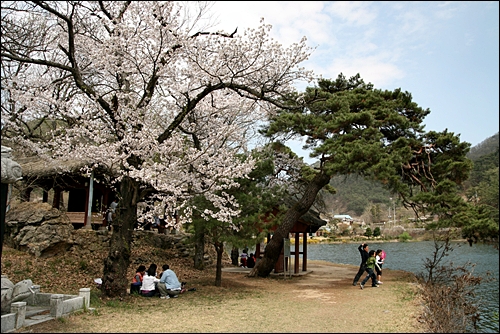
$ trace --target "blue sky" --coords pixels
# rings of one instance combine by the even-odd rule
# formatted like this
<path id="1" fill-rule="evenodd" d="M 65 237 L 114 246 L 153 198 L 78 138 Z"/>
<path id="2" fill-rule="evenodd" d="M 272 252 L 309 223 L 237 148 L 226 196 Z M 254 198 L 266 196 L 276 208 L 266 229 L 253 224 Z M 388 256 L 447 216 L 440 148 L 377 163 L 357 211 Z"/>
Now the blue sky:
<path id="1" fill-rule="evenodd" d="M 308 45 L 316 48 L 309 60 L 302 65 L 325 78 L 336 78 L 341 71 L 346 77 L 359 73 L 365 81 L 373 83 L 376 88 L 392 90 L 398 88 L 411 93 L 415 102 L 424 108 L 430 108 L 431 114 L 425 118 L 425 130 L 448 131 L 459 134 L 461 140 L 476 145 L 499 131 L 499 2 L 393 2 L 277 1 L 256 2 L 236 1 L 215 2 L 212 10 L 218 23 L 217 28 L 231 33 L 237 26 L 239 32 L 248 27 L 258 27 L 261 16 L 272 27 L 271 36 L 285 45 L 299 41 L 303 36 L 307 37 Z M 308 162 L 313 162 L 296 142 L 290 146 Z"/>

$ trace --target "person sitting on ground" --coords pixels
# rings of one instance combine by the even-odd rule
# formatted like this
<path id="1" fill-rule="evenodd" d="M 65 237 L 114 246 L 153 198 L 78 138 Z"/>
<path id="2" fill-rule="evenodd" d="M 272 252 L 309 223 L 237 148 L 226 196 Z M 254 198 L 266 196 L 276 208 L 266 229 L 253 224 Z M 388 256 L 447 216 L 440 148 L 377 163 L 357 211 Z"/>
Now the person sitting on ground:
<path id="1" fill-rule="evenodd" d="M 250 268 L 254 268 L 254 267 L 256 263 L 255 257 L 253 253 L 250 253 L 250 255 L 248 259 L 247 260 L 247 267 Z"/>
<path id="2" fill-rule="evenodd" d="M 175 272 L 170 269 L 168 263 L 162 266 L 163 270 L 158 287 L 160 294 L 160 298 L 164 299 L 173 298 L 177 298 L 179 294 L 183 292 L 183 284 L 179 281 Z"/>
<path id="3" fill-rule="evenodd" d="M 156 271 L 157 267 L 155 263 L 151 264 L 146 273 L 143 277 L 143 281 L 142 285 L 140 289 L 141 291 L 141 295 L 145 297 L 152 297 L 159 294 L 158 286 L 158 282 L 161 281 L 156 277 L 157 273 Z"/>
<path id="4" fill-rule="evenodd" d="M 130 292 L 131 294 L 135 292 L 135 293 L 139 293 L 140 292 L 140 288 L 142 285 L 143 277 L 145 273 L 146 269 L 147 268 L 143 265 L 140 265 L 137 269 L 132 281 L 130 288 Z"/>

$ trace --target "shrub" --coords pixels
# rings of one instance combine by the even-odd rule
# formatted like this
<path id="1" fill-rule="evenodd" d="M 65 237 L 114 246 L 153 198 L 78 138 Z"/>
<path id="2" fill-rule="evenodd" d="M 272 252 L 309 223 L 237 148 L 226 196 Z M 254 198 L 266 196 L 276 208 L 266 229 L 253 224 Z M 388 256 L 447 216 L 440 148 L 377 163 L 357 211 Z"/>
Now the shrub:
<path id="1" fill-rule="evenodd" d="M 398 236 L 398 239 L 402 242 L 407 242 L 407 241 L 412 239 L 412 238 L 409 234 L 409 233 L 405 231 L 406 232 L 404 232 Z"/>
<path id="2" fill-rule="evenodd" d="M 424 262 L 424 267 L 427 273 L 416 275 L 421 287 L 420 294 L 422 298 L 424 306 L 424 310 L 421 316 L 422 323 L 424 323 L 430 333 L 450 333 L 473 332 L 477 332 L 477 323 L 480 318 L 478 301 L 476 299 L 475 289 L 481 283 L 482 277 L 473 276 L 473 272 L 474 264 L 468 263 L 462 266 L 455 267 L 451 264 L 447 266 L 441 266 L 440 263 L 448 254 L 452 249 L 450 245 L 450 239 L 448 235 L 441 242 L 435 238 L 435 250 L 431 259 L 427 258 Z"/>

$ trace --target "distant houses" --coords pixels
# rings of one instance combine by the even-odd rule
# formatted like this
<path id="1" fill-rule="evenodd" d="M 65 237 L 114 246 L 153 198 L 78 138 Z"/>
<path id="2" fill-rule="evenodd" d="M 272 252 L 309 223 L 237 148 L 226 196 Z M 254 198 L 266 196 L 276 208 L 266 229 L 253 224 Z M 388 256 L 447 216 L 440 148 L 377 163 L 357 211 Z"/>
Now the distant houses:
<path id="1" fill-rule="evenodd" d="M 340 220 L 344 222 L 353 222 L 353 218 L 349 215 L 334 215 L 334 217 L 332 218 Z"/>

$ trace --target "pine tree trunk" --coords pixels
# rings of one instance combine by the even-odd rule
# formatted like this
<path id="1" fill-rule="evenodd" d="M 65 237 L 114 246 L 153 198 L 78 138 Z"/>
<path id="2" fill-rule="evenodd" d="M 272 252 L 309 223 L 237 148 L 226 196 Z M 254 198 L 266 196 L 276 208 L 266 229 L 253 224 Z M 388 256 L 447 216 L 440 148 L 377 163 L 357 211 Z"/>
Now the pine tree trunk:
<path id="1" fill-rule="evenodd" d="M 270 274 L 279 258 L 284 243 L 283 239 L 287 237 L 294 225 L 299 219 L 303 215 L 308 211 L 313 204 L 319 191 L 329 183 L 331 177 L 319 172 L 307 186 L 301 199 L 285 213 L 282 223 L 276 230 L 266 247 L 264 256 L 250 272 L 249 277 L 256 277 L 254 276 L 266 277 Z"/>
<path id="2" fill-rule="evenodd" d="M 233 265 L 238 266 L 239 266 L 239 249 L 235 247 L 233 247 L 231 251 L 231 260 Z"/>
<path id="3" fill-rule="evenodd" d="M 204 257 L 205 239 L 204 227 L 203 224 L 202 224 L 195 222 L 195 247 L 194 264 L 194 268 L 199 270 L 203 270 L 205 267 Z"/>
<path id="4" fill-rule="evenodd" d="M 112 225 L 112 232 L 110 242 L 110 249 L 107 257 L 104 262 L 103 276 L 101 289 L 104 295 L 108 297 L 116 297 L 126 295 L 130 280 L 127 276 L 127 270 L 130 264 L 132 236 L 134 225 L 137 220 L 137 197 L 139 186 L 137 182 L 125 176 L 121 182 L 118 206 L 116 212 L 116 216 L 113 220 Z"/>
<path id="5" fill-rule="evenodd" d="M 215 286 L 219 287 L 221 286 L 222 276 L 222 257 L 224 249 L 224 246 L 222 242 L 217 242 L 214 244 L 217 255 L 216 273 Z"/>

